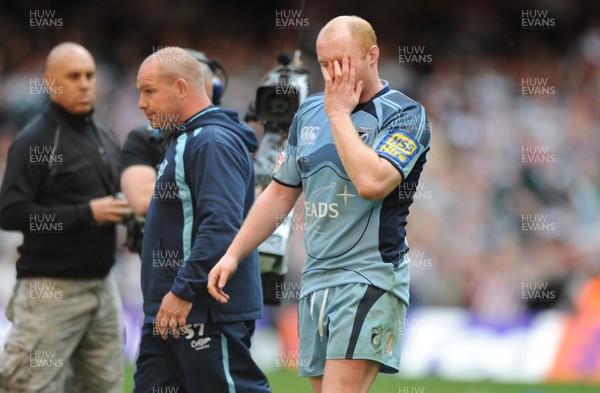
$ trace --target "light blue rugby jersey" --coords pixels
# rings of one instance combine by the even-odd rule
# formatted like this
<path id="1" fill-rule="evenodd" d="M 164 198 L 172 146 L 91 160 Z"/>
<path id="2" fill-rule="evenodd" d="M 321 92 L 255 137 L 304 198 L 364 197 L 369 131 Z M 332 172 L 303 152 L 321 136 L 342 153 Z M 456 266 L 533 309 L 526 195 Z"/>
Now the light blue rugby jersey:
<path id="1" fill-rule="evenodd" d="M 378 152 L 379 156 L 389 161 L 401 172 L 403 181 L 398 188 L 381 201 L 370 201 L 361 198 L 346 172 L 336 150 L 328 119 L 324 110 L 323 92 L 307 98 L 296 114 L 290 130 L 287 147 L 280 157 L 273 176 L 274 181 L 289 187 L 302 187 L 304 192 L 305 244 L 308 256 L 303 269 L 301 297 L 320 289 L 356 282 L 369 284 L 391 292 L 407 304 L 409 300 L 409 263 L 406 230 L 407 217 L 420 174 L 427 159 L 431 136 L 430 126 L 424 108 L 417 102 L 392 89 L 383 80 L 384 88 L 371 100 L 356 107 L 350 117 L 362 140 Z"/>

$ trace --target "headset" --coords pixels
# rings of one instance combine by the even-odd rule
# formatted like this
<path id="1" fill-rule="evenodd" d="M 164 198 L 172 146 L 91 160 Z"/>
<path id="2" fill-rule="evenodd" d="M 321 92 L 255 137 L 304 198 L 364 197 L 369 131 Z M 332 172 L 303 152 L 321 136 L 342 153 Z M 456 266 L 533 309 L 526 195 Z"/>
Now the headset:
<path id="1" fill-rule="evenodd" d="M 212 103 L 217 106 L 219 106 L 222 98 L 228 86 L 228 76 L 223 66 L 215 59 L 210 59 L 202 52 L 191 49 L 184 49 L 199 62 L 207 65 L 213 74 L 212 81 L 213 85 L 212 98 Z"/>

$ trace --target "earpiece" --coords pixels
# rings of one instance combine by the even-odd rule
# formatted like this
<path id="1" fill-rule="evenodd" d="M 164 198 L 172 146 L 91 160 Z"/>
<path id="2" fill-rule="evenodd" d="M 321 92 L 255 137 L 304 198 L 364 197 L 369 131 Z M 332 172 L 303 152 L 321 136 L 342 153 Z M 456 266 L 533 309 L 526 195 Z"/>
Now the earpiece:
<path id="1" fill-rule="evenodd" d="M 212 96 L 212 101 L 214 105 L 220 105 L 220 102 L 224 92 L 224 89 L 220 79 L 219 78 L 215 76 L 212 80 L 213 89 Z"/>
<path id="2" fill-rule="evenodd" d="M 216 59 L 208 59 L 204 53 L 191 49 L 187 49 L 185 50 L 198 61 L 208 66 L 213 75 L 212 84 L 213 84 L 212 99 L 212 103 L 217 106 L 220 105 L 221 100 L 226 90 L 228 82 L 228 76 L 222 65 Z"/>

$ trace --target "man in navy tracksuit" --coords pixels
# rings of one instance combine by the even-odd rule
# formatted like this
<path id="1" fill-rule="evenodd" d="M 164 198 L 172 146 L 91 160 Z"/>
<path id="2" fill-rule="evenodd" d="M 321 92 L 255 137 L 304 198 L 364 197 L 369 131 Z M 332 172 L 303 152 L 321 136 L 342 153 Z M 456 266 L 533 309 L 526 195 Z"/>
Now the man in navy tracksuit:
<path id="1" fill-rule="evenodd" d="M 135 393 L 150 393 L 167 391 L 188 392 L 270 392 L 267 379 L 251 358 L 249 348 L 255 320 L 262 317 L 262 293 L 256 252 L 250 255 L 229 284 L 236 296 L 226 305 L 219 304 L 207 293 L 207 274 L 225 251 L 240 227 L 254 200 L 254 175 L 250 152 L 256 150 L 258 143 L 252 130 L 239 122 L 236 114 L 213 106 L 205 91 L 200 65 L 183 49 L 170 47 L 156 52 L 143 62 L 138 73 L 137 84 L 140 91 L 139 105 L 153 125 L 169 135 L 169 142 L 157 174 L 157 180 L 146 220 L 142 252 L 142 284 L 145 317 L 135 379 Z"/>

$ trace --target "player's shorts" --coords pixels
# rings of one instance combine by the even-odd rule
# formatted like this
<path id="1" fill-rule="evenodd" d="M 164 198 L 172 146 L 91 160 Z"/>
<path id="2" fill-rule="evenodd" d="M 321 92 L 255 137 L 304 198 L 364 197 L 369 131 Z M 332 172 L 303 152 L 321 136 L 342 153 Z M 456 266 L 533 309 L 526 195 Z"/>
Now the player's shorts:
<path id="1" fill-rule="evenodd" d="M 381 363 L 380 373 L 395 373 L 399 371 L 401 342 L 401 328 L 405 321 L 407 306 L 393 294 L 367 284 L 355 283 L 319 290 L 299 299 L 298 318 L 300 343 L 298 363 L 298 375 L 312 377 L 323 375 L 326 359 L 366 359 Z"/>

